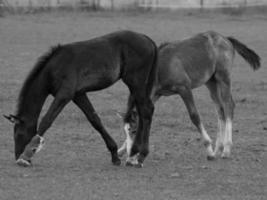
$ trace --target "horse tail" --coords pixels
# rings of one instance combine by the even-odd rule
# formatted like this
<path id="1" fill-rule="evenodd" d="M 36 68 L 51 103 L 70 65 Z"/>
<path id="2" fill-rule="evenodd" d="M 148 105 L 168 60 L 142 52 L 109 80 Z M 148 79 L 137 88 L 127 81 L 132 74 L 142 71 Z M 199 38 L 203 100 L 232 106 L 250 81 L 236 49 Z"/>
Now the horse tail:
<path id="1" fill-rule="evenodd" d="M 232 37 L 227 37 L 227 38 L 231 43 L 236 51 L 249 63 L 251 67 L 255 70 L 259 69 L 261 65 L 260 63 L 260 59 L 261 60 L 259 56 L 256 52 L 249 48 L 247 46 L 236 39 Z"/>
<path id="2" fill-rule="evenodd" d="M 157 81 L 157 65 L 158 53 L 158 49 L 156 43 L 149 37 L 145 35 L 142 35 L 145 37 L 152 43 L 153 47 L 153 60 L 151 64 L 150 69 L 146 82 L 147 85 L 146 90 L 146 94 L 151 97 L 152 91 L 156 81 Z M 127 106 L 127 110 L 124 116 L 123 117 L 124 123 L 126 123 L 130 122 L 133 112 L 135 108 L 135 101 L 134 96 L 129 95 L 128 100 Z"/>
<path id="3" fill-rule="evenodd" d="M 147 80 L 147 92 L 150 96 L 152 92 L 152 91 L 156 81 L 157 81 L 157 67 L 158 53 L 158 49 L 156 43 L 149 37 L 145 35 L 145 37 L 146 37 L 150 40 L 153 45 L 153 60 L 152 62 L 150 71 L 149 76 Z"/>

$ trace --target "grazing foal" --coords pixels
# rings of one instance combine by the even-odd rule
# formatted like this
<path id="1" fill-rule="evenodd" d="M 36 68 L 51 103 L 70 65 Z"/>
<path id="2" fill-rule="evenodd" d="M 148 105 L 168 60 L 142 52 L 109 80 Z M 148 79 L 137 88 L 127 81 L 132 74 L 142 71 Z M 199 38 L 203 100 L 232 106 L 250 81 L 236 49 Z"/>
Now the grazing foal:
<path id="1" fill-rule="evenodd" d="M 152 99 L 154 103 L 162 96 L 166 96 L 179 94 L 183 100 L 189 113 L 191 120 L 201 135 L 207 151 L 207 158 L 210 160 L 214 159 L 217 154 L 221 154 L 223 158 L 229 158 L 232 144 L 232 123 L 234 111 L 234 103 L 231 92 L 231 84 L 230 73 L 233 63 L 234 56 L 236 51 L 247 61 L 255 71 L 260 67 L 260 58 L 255 52 L 237 40 L 231 37 L 225 37 L 213 31 L 201 33 L 191 38 L 184 40 L 170 43 L 166 43 L 160 46 L 158 51 L 158 68 L 157 81 L 153 88 Z M 204 127 L 194 101 L 192 89 L 199 87 L 205 84 L 210 93 L 212 99 L 216 106 L 218 116 L 219 128 L 214 152 L 212 148 L 212 142 Z M 135 99 L 130 94 L 128 102 L 128 109 L 124 118 L 125 126 L 126 140 L 118 152 L 121 156 L 125 151 L 129 154 L 133 140 L 134 134 L 131 132 L 135 131 L 137 115 L 134 113 Z"/>
<path id="2" fill-rule="evenodd" d="M 108 149 L 111 153 L 112 161 L 115 165 L 120 165 L 120 160 L 117 154 L 117 145 L 105 129 L 85 92 L 101 90 L 110 86 L 120 79 L 127 85 L 132 96 L 134 96 L 138 113 L 140 117 L 137 138 L 141 138 L 149 133 L 154 107 L 150 98 L 156 70 L 157 46 L 148 36 L 130 31 L 119 31 L 86 41 L 56 46 L 39 60 L 27 78 L 20 92 L 17 108 L 17 113 L 14 115 L 4 116 L 14 123 L 15 158 L 18 164 L 24 166 L 30 166 L 32 155 L 39 150 L 43 142 L 43 135 L 68 102 L 72 101 L 80 108 L 94 128 L 100 133 Z M 138 156 L 134 163 L 140 164 L 144 159 L 147 154 L 148 142 L 138 139 L 136 144 L 138 151 Z M 37 130 L 37 124 L 40 113 L 46 98 L 50 94 L 54 95 L 54 99 L 47 112 L 41 120 Z"/>

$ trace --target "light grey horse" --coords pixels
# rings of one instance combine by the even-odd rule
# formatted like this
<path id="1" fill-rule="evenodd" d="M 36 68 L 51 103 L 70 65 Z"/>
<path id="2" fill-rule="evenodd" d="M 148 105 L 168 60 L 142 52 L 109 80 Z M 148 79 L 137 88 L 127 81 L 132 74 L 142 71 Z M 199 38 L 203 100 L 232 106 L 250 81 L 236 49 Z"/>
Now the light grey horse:
<path id="1" fill-rule="evenodd" d="M 232 123 L 235 105 L 231 93 L 231 84 L 230 73 L 233 65 L 233 61 L 236 51 L 247 61 L 255 71 L 260 67 L 260 57 L 253 51 L 233 37 L 225 37 L 213 31 L 207 32 L 198 34 L 191 38 L 180 41 L 165 43 L 160 45 L 158 55 L 158 65 L 157 80 L 152 93 L 152 98 L 154 103 L 162 96 L 166 96 L 179 94 L 183 100 L 189 113 L 191 120 L 196 127 L 202 138 L 207 151 L 207 158 L 210 160 L 214 159 L 216 155 L 220 154 L 224 159 L 230 156 L 232 141 Z M 212 99 L 216 106 L 218 116 L 219 128 L 214 152 L 212 146 L 212 141 L 204 127 L 194 101 L 192 90 L 203 85 L 206 85 L 210 93 Z M 128 102 L 128 108 L 124 117 L 126 140 L 118 152 L 121 156 L 124 152 L 130 153 L 138 121 L 138 116 L 135 112 L 135 99 L 130 94 Z M 131 164 L 131 160 L 126 164 Z"/>

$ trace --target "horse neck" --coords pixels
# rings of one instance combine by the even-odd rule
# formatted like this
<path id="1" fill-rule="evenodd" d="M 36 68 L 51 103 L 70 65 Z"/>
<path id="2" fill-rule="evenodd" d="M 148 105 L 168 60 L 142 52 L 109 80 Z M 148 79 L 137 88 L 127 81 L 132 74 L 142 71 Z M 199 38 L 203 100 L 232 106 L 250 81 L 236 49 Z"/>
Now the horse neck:
<path id="1" fill-rule="evenodd" d="M 36 126 L 41 110 L 46 99 L 48 95 L 44 78 L 39 78 L 37 77 L 28 87 L 25 91 L 22 98 L 20 100 L 18 109 L 17 114 L 17 116 L 23 120 L 27 123 L 28 123 L 28 126 Z"/>

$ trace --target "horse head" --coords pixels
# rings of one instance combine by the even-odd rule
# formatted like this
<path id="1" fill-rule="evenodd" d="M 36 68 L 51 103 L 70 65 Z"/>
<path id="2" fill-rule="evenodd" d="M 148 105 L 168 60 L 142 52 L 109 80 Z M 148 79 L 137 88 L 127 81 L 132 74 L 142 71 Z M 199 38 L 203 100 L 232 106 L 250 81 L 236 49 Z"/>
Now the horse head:
<path id="1" fill-rule="evenodd" d="M 18 162 L 18 160 L 23 152 L 24 152 L 26 146 L 32 139 L 36 134 L 36 123 L 31 123 L 27 122 L 20 117 L 15 115 L 9 114 L 11 115 L 4 115 L 4 117 L 14 124 L 14 133 L 15 151 L 15 158 Z M 28 159 L 28 162 L 30 162 L 30 159 Z"/>

